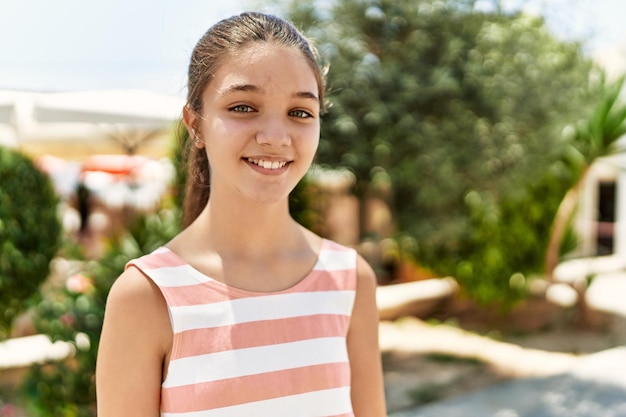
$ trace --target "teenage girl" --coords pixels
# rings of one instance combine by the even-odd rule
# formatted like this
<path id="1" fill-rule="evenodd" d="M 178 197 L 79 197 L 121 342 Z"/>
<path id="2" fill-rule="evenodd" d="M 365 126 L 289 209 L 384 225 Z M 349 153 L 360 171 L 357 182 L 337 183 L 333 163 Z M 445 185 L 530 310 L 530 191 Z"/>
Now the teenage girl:
<path id="1" fill-rule="evenodd" d="M 97 405 L 99 417 L 272 417 L 331 416 L 381 417 L 386 415 L 378 337 L 378 318 L 375 300 L 376 279 L 372 269 L 354 250 L 322 238 L 294 222 L 288 211 L 288 196 L 312 164 L 319 141 L 320 115 L 324 108 L 325 82 L 312 45 L 289 23 L 272 15 L 245 13 L 216 23 L 198 42 L 192 54 L 188 75 L 188 97 L 182 116 L 190 137 L 189 179 L 184 210 L 186 228 L 170 242 L 153 253 L 129 262 L 125 272 L 115 281 L 108 298 L 97 363 Z"/>

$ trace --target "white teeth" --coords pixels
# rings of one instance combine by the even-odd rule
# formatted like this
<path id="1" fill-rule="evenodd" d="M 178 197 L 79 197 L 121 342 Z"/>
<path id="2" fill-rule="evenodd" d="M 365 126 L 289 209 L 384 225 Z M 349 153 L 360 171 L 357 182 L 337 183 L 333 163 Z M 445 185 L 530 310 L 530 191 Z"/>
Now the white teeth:
<path id="1" fill-rule="evenodd" d="M 263 168 L 275 170 L 283 167 L 288 163 L 284 161 L 273 161 L 275 162 L 270 161 L 260 160 L 249 158 L 248 157 L 248 161 Z"/>

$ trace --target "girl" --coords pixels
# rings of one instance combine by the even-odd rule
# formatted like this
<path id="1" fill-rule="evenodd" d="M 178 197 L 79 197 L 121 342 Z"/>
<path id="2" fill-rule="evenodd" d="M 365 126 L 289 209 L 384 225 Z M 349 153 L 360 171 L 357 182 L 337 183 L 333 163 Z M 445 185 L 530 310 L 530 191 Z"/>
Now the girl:
<path id="1" fill-rule="evenodd" d="M 190 135 L 190 164 L 184 215 L 186 228 L 168 244 L 153 253 L 132 261 L 114 284 L 109 295 L 100 344 L 97 368 L 98 417 L 210 417 L 385 416 L 385 407 L 378 341 L 378 318 L 375 300 L 376 279 L 371 268 L 355 251 L 319 237 L 296 223 L 288 212 L 288 195 L 310 167 L 317 149 L 324 98 L 324 78 L 311 45 L 290 23 L 270 15 L 248 12 L 217 23 L 199 41 L 192 54 L 189 70 L 188 98 L 182 116 Z"/>

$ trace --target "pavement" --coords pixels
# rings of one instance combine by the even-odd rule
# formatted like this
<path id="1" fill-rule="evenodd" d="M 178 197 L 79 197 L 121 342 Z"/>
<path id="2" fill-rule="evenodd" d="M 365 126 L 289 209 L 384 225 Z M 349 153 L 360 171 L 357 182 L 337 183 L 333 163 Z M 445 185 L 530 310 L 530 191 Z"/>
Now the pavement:
<path id="1" fill-rule="evenodd" d="M 390 414 L 389 417 L 581 417 L 626 417 L 626 346 L 621 346 L 582 357 L 572 364 L 571 368 L 555 375 L 512 380 L 475 392 L 421 407 Z M 588 303 L 596 309 L 626 316 L 626 271 L 607 272 L 600 274 L 593 280 L 587 292 Z"/>
<path id="2" fill-rule="evenodd" d="M 568 372 L 555 376 L 540 378 L 531 378 L 506 382 L 474 393 L 454 398 L 437 403 L 390 415 L 390 417 L 565 417 L 626 417 L 626 347 L 619 347 L 588 356 Z"/>

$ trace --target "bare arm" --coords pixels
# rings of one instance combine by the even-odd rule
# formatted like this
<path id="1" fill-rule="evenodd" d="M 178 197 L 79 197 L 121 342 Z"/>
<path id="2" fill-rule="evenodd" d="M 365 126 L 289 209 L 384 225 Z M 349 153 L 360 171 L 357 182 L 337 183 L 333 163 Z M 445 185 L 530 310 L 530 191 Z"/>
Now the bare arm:
<path id="1" fill-rule="evenodd" d="M 97 403 L 97 413 L 99 417 L 158 417 L 160 413 L 160 389 L 164 360 L 171 344 L 172 332 L 165 301 L 156 285 L 135 268 L 129 268 L 117 280 L 109 293 L 99 348 L 96 371 Z"/>
<path id="2" fill-rule="evenodd" d="M 373 270 L 360 256 L 357 263 L 357 292 L 348 337 L 348 351 L 350 360 L 352 383 L 351 391 L 353 408 L 356 417 L 386 417 L 386 408 L 384 394 L 381 358 L 379 348 L 378 331 L 379 321 L 376 303 L 376 278 Z"/>

